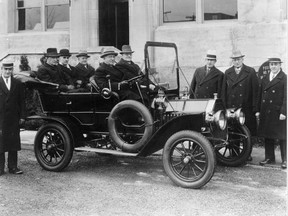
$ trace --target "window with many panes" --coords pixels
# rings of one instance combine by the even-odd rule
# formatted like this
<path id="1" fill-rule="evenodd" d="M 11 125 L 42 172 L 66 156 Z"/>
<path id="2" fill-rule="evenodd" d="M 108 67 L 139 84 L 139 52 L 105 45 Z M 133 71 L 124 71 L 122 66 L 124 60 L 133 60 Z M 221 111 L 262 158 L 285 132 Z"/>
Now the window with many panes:
<path id="1" fill-rule="evenodd" d="M 196 1 L 200 2 L 200 0 L 176 0 L 178 1 L 172 0 L 163 0 L 163 23 L 172 22 L 195 21 L 197 19 L 196 15 L 198 11 L 195 10 L 201 10 L 203 14 L 204 20 L 216 20 L 233 19 L 237 19 L 237 0 L 204 0 L 203 8 L 201 7 L 196 7 Z"/>
<path id="2" fill-rule="evenodd" d="M 36 31 L 49 30 L 61 30 L 69 28 L 69 0 L 17 0 L 17 15 L 18 29 L 19 31 L 24 30 L 32 30 Z"/>

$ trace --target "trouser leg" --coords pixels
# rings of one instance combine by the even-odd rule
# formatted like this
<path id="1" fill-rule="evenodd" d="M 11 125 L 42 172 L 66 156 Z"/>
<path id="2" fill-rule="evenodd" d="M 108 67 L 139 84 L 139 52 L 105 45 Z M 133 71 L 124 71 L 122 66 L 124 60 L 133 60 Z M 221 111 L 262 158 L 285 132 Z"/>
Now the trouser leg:
<path id="1" fill-rule="evenodd" d="M 17 168 L 18 156 L 17 151 L 9 151 L 8 154 L 8 167 L 9 169 L 13 169 Z"/>
<path id="2" fill-rule="evenodd" d="M 287 161 L 287 151 L 286 153 L 287 149 L 287 144 L 286 140 L 280 140 L 280 144 L 279 142 L 280 146 L 280 149 L 282 162 Z"/>
<path id="3" fill-rule="evenodd" d="M 265 159 L 269 159 L 273 161 L 275 161 L 275 155 L 274 148 L 274 144 L 276 140 L 272 139 L 267 139 L 266 137 L 265 142 Z"/>
<path id="4" fill-rule="evenodd" d="M 4 171 L 5 163 L 5 153 L 0 153 L 0 171 Z"/>

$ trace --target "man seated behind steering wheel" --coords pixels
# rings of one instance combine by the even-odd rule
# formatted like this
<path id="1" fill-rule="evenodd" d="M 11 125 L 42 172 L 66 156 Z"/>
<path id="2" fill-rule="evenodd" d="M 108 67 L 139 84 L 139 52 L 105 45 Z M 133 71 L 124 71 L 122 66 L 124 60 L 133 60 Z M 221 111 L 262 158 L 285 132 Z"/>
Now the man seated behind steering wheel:
<path id="1" fill-rule="evenodd" d="M 115 49 L 107 48 L 102 53 L 100 57 L 103 59 L 103 63 L 101 63 L 99 67 L 96 69 L 95 78 L 94 76 L 95 81 L 100 88 L 101 89 L 107 88 L 114 92 L 118 93 L 120 100 L 125 100 L 130 99 L 134 100 L 141 101 L 141 96 L 136 93 L 130 90 L 129 85 L 129 83 L 125 80 L 124 79 L 124 73 L 120 70 L 118 69 L 114 66 L 115 62 L 115 58 L 118 54 L 113 50 Z M 109 81 L 110 79 L 110 83 L 109 85 Z"/>

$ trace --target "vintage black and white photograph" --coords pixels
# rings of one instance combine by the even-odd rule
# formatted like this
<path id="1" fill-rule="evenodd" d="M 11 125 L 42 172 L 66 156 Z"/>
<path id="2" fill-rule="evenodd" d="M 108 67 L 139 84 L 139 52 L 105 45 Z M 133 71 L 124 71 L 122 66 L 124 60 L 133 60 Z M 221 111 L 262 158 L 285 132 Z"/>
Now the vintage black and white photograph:
<path id="1" fill-rule="evenodd" d="M 288 5 L 287 0 L 27 0 L 0 0 L 0 212 L 1 216 L 210 216 L 287 216 L 287 133 Z"/>

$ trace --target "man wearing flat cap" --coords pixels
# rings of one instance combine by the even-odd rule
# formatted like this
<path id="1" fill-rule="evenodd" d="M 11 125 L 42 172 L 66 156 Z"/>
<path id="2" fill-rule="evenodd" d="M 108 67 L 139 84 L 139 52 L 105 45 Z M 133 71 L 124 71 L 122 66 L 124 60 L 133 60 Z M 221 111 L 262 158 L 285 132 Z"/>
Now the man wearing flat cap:
<path id="1" fill-rule="evenodd" d="M 287 167 L 287 151 L 286 153 L 287 145 L 287 75 L 282 71 L 281 66 L 282 62 L 280 58 L 269 58 L 270 73 L 261 80 L 261 82 L 258 100 L 258 110 L 261 111 L 256 113 L 256 116 L 259 117 L 259 121 L 258 136 L 265 138 L 265 159 L 259 163 L 263 165 L 275 163 L 275 156 L 274 149 L 277 142 L 279 140 L 282 163 L 281 166 L 285 170 Z"/>
<path id="2" fill-rule="evenodd" d="M 244 57 L 240 50 L 235 50 L 232 54 L 231 58 L 233 66 L 229 68 L 225 71 L 223 82 L 222 97 L 223 101 L 227 108 L 241 108 L 245 115 L 245 124 L 248 128 L 252 136 L 256 136 L 257 125 L 256 120 L 255 114 L 257 110 L 257 97 L 259 85 L 255 70 L 251 67 L 248 66 L 243 63 Z M 252 160 L 251 155 L 247 160 Z"/>
<path id="3" fill-rule="evenodd" d="M 216 51 L 214 50 L 208 50 L 206 56 L 206 65 L 202 67 L 196 69 L 195 73 L 194 73 L 189 92 L 190 98 L 212 98 L 214 97 L 214 93 L 217 93 L 218 97 L 221 97 L 221 94 L 223 78 L 224 74 L 218 69 L 215 66 L 216 60 L 217 62 L 216 55 Z"/>
<path id="4" fill-rule="evenodd" d="M 20 138 L 20 125 L 24 123 L 25 115 L 25 99 L 24 88 L 21 82 L 14 78 L 13 77 L 13 62 L 6 61 L 2 63 L 1 69 L 0 86 L 0 176 L 4 174 L 5 162 L 5 152 L 8 152 L 8 165 L 9 173 L 16 174 L 20 174 L 24 173 L 18 168 L 18 153 L 21 149 Z"/>
<path id="5" fill-rule="evenodd" d="M 73 83 L 71 78 L 61 70 L 58 68 L 59 55 L 56 48 L 49 48 L 48 47 L 47 52 L 45 55 L 47 59 L 45 63 L 41 66 L 38 69 L 37 74 L 37 78 L 44 81 L 59 84 L 59 90 L 62 91 L 66 91 L 73 90 L 74 88 Z"/>
<path id="6" fill-rule="evenodd" d="M 90 58 L 86 50 L 80 50 L 78 54 L 75 56 L 77 57 L 79 62 L 75 67 L 77 71 L 77 80 L 80 80 L 78 81 L 77 82 L 78 86 L 82 87 L 80 88 L 84 88 L 88 89 L 90 88 L 90 84 L 89 79 L 93 76 L 95 75 L 95 70 L 92 66 L 88 64 L 88 58 Z"/>
<path id="7" fill-rule="evenodd" d="M 118 54 L 111 48 L 108 48 L 104 49 L 100 57 L 103 58 L 103 63 L 101 63 L 99 67 L 96 70 L 95 80 L 98 85 L 101 89 L 106 88 L 110 88 L 109 83 L 107 76 L 108 74 L 110 80 L 111 86 L 111 90 L 118 93 L 121 101 L 122 100 L 130 99 L 137 100 L 141 100 L 140 96 L 130 90 L 129 87 L 128 82 L 124 80 L 124 73 L 118 69 L 114 66 L 115 62 L 115 58 Z"/>

